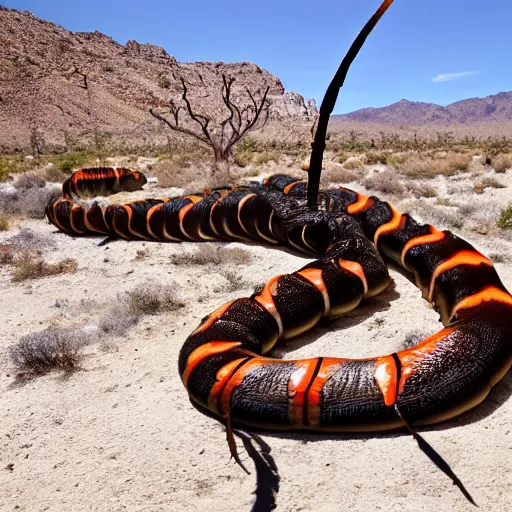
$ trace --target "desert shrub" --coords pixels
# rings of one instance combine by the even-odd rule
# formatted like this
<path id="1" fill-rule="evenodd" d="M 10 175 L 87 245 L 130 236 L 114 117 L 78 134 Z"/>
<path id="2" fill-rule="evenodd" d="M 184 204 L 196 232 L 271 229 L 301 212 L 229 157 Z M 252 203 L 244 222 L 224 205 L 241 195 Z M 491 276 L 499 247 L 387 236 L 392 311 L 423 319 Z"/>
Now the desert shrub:
<path id="1" fill-rule="evenodd" d="M 492 159 L 492 165 L 497 173 L 503 173 L 512 168 L 512 154 L 500 154 L 493 158 Z"/>
<path id="2" fill-rule="evenodd" d="M 478 194 L 482 194 L 486 188 L 505 188 L 505 185 L 504 185 L 493 178 L 483 178 L 483 179 L 475 183 L 473 187 L 473 191 Z"/>
<path id="3" fill-rule="evenodd" d="M 384 165 L 388 163 L 388 154 L 383 152 L 367 152 L 366 155 L 366 163 L 369 165 L 384 164 Z"/>
<path id="4" fill-rule="evenodd" d="M 235 151 L 233 155 L 233 159 L 235 163 L 236 164 L 240 167 L 245 167 L 249 165 L 252 161 L 253 155 L 253 153 L 248 151 Z"/>
<path id="5" fill-rule="evenodd" d="M 127 293 L 128 299 L 128 308 L 131 313 L 135 315 L 153 315 L 163 311 L 173 311 L 178 309 L 184 307 L 184 303 L 177 298 L 176 289 L 176 285 L 162 285 L 153 282 L 149 282 L 140 285 Z"/>
<path id="6" fill-rule="evenodd" d="M 344 162 L 343 165 L 344 168 L 350 170 L 358 169 L 364 166 L 366 161 L 364 156 L 360 156 L 362 157 L 353 157 Z"/>
<path id="7" fill-rule="evenodd" d="M 66 273 L 72 273 L 76 272 L 78 268 L 78 264 L 75 259 L 67 258 L 53 264 L 46 263 L 42 259 L 36 258 L 30 254 L 25 254 L 24 256 L 14 262 L 15 267 L 13 273 L 12 280 L 16 282 L 32 279 L 36 279 Z"/>
<path id="8" fill-rule="evenodd" d="M 323 182 L 330 183 L 349 183 L 355 181 L 359 181 L 361 175 L 353 170 L 347 169 L 343 167 L 337 167 L 322 171 L 321 177 Z"/>
<path id="9" fill-rule="evenodd" d="M 13 174 L 25 172 L 31 170 L 34 166 L 38 164 L 39 159 L 26 159 L 21 155 L 9 156 L 5 155 L 0 155 L 0 181 L 4 181 L 8 178 L 9 174 Z"/>
<path id="10" fill-rule="evenodd" d="M 229 293 L 239 291 L 244 289 L 251 288 L 251 284 L 244 280 L 238 273 L 231 270 L 224 269 L 219 270 L 219 274 L 223 277 L 228 281 L 228 286 L 222 290 Z"/>
<path id="11" fill-rule="evenodd" d="M 159 77 L 157 82 L 159 86 L 160 87 L 164 89 L 169 89 L 171 86 L 171 81 L 167 76 L 163 75 L 159 76 Z"/>
<path id="12" fill-rule="evenodd" d="M 66 180 L 68 176 L 64 171 L 53 165 L 50 165 L 44 169 L 42 176 L 46 181 L 51 182 L 60 183 Z"/>
<path id="13" fill-rule="evenodd" d="M 107 72 L 113 72 L 114 70 L 113 66 L 109 65 L 105 65 L 102 67 L 102 71 Z"/>
<path id="14" fill-rule="evenodd" d="M 405 192 L 405 188 L 396 172 L 389 170 L 387 170 L 382 172 L 376 173 L 360 182 L 366 189 L 382 192 L 386 194 L 397 195 L 397 196 L 401 195 Z"/>
<path id="15" fill-rule="evenodd" d="M 11 361 L 17 371 L 26 376 L 34 375 L 43 375 L 55 370 L 72 371 L 78 367 L 82 357 L 82 349 L 88 342 L 87 336 L 83 332 L 57 329 L 52 326 L 42 331 L 26 335 L 10 348 L 9 353 Z"/>
<path id="16" fill-rule="evenodd" d="M 422 156 L 413 156 L 401 164 L 397 164 L 397 168 L 410 177 L 416 179 L 429 178 L 438 175 L 451 176 L 457 173 L 467 171 L 471 162 L 471 156 L 463 154 L 442 152 L 444 153 L 437 153 L 434 157 Z"/>
<path id="17" fill-rule="evenodd" d="M 8 264 L 12 263 L 14 259 L 14 255 L 11 247 L 6 245 L 0 245 L 0 265 Z"/>
<path id="18" fill-rule="evenodd" d="M 156 162 L 151 171 L 151 176 L 157 178 L 158 182 L 158 186 L 165 188 L 172 187 L 183 188 L 190 192 L 200 192 L 207 188 L 214 188 L 212 187 L 227 185 L 233 182 L 235 178 L 227 167 L 219 166 L 212 166 L 196 165 L 192 166 L 186 162 L 178 162 L 174 160 Z"/>
<path id="19" fill-rule="evenodd" d="M 40 219 L 44 218 L 44 210 L 50 199 L 59 196 L 61 192 L 59 187 L 51 186 L 46 186 L 42 188 L 32 188 L 16 190 L 14 192 L 0 191 L 0 213 L 6 214 L 26 216 L 30 218 L 36 218 Z"/>
<path id="20" fill-rule="evenodd" d="M 429 185 L 424 184 L 422 185 L 416 186 L 412 186 L 411 191 L 415 197 L 419 197 L 430 198 L 437 197 L 437 190 L 433 187 Z"/>
<path id="21" fill-rule="evenodd" d="M 502 228 L 503 229 L 512 229 L 512 205 L 511 205 L 501 211 L 500 216 L 497 223 L 498 227 Z"/>
<path id="22" fill-rule="evenodd" d="M 45 181 L 40 175 L 33 172 L 25 173 L 19 175 L 14 183 L 14 187 L 19 190 L 23 190 L 35 188 L 41 188 L 45 186 Z"/>
<path id="23" fill-rule="evenodd" d="M 251 259 L 250 253 L 245 249 L 236 247 L 232 248 L 224 247 L 211 244 L 204 244 L 199 246 L 195 252 L 182 252 L 170 256 L 170 263 L 177 265 L 205 265 L 209 264 L 222 265 L 234 265 L 247 264 Z"/>
<path id="24" fill-rule="evenodd" d="M 259 153 L 255 153 L 252 158 L 252 161 L 256 164 L 263 164 L 267 163 L 271 161 L 278 163 L 281 157 L 281 155 L 278 151 L 274 150 L 267 150 Z"/>
<path id="25" fill-rule="evenodd" d="M 53 160 L 56 167 L 60 170 L 68 173 L 74 170 L 82 167 L 88 162 L 92 162 L 94 161 L 89 153 L 81 152 L 70 152 L 54 157 Z"/>
<path id="26" fill-rule="evenodd" d="M 9 228 L 9 220 L 8 216 L 1 214 L 0 215 L 0 231 L 7 231 Z"/>
<path id="27" fill-rule="evenodd" d="M 132 327 L 138 323 L 139 316 L 129 311 L 129 308 L 122 305 L 117 305 L 107 310 L 99 320 L 99 328 L 101 333 L 111 336 L 116 336 L 118 337 L 123 335 Z"/>

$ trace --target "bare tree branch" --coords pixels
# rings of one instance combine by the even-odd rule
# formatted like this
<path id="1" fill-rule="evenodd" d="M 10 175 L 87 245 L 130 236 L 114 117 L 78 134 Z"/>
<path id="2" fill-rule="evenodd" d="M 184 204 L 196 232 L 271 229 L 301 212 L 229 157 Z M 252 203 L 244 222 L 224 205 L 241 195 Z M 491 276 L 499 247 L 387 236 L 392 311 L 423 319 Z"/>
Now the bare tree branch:
<path id="1" fill-rule="evenodd" d="M 172 130 L 191 136 L 208 145 L 213 149 L 215 161 L 227 160 L 231 156 L 234 145 L 239 141 L 262 120 L 261 127 L 265 125 L 269 116 L 269 106 L 266 100 L 271 86 L 267 86 L 261 99 L 256 99 L 253 93 L 246 86 L 245 91 L 250 101 L 240 105 L 241 100 L 233 96 L 233 85 L 236 80 L 232 77 L 227 77 L 223 73 L 222 78 L 221 96 L 222 102 L 229 114 L 223 118 L 216 118 L 198 113 L 193 107 L 188 95 L 189 90 L 184 78 L 180 77 L 182 89 L 181 99 L 184 105 L 179 107 L 174 100 L 170 101 L 168 114 L 172 117 L 167 117 L 151 108 L 150 113 L 157 119 L 164 123 Z M 180 112 L 186 113 L 186 118 L 198 125 L 200 132 L 196 131 L 184 125 L 185 119 L 180 118 Z"/>

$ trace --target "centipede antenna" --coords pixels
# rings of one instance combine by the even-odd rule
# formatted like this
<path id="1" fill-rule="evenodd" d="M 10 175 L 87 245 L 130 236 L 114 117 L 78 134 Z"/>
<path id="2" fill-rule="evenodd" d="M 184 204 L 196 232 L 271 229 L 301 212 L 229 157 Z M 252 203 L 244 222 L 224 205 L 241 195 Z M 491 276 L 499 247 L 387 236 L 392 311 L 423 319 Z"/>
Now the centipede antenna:
<path id="1" fill-rule="evenodd" d="M 352 63 L 369 35 L 379 20 L 393 2 L 393 0 L 384 0 L 381 5 L 357 36 L 341 63 L 326 92 L 319 111 L 319 115 L 317 119 L 308 173 L 307 196 L 308 208 L 315 210 L 318 208 L 317 198 L 320 182 L 320 178 L 328 124 L 330 116 L 335 106 L 339 91 L 343 85 L 349 69 Z"/>
<path id="2" fill-rule="evenodd" d="M 118 237 L 113 235 L 109 235 L 111 236 L 108 236 L 100 242 L 98 243 L 98 247 L 100 247 L 105 246 L 114 241 L 117 240 Z"/>
<path id="3" fill-rule="evenodd" d="M 401 418 L 412 437 L 416 440 L 421 451 L 427 455 L 432 462 L 452 480 L 453 484 L 457 486 L 468 501 L 477 508 L 478 506 L 459 478 L 455 474 L 449 465 L 435 449 L 419 434 L 414 430 L 395 404 L 395 410 L 400 418 Z"/>
<path id="4" fill-rule="evenodd" d="M 271 450 L 270 446 L 257 434 L 251 433 L 236 429 L 232 432 L 242 439 L 245 448 L 255 465 L 257 478 L 255 491 L 256 499 L 250 512 L 267 512 L 276 508 L 276 496 L 279 490 L 280 477 L 274 459 L 270 454 Z"/>
<path id="5" fill-rule="evenodd" d="M 249 470 L 245 467 L 238 454 L 236 443 L 231 425 L 229 413 L 226 418 L 226 434 L 227 440 L 231 455 L 234 459 L 245 472 L 249 475 L 251 474 Z"/>

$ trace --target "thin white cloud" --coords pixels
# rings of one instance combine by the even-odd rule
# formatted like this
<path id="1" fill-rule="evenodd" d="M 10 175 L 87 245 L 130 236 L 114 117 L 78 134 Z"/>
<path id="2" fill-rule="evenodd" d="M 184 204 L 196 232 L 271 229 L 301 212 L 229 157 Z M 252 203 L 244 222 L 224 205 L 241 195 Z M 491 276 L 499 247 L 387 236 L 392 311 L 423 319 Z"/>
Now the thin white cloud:
<path id="1" fill-rule="evenodd" d="M 432 78 L 432 82 L 436 83 L 445 82 L 470 76 L 476 75 L 481 73 L 481 71 L 466 71 L 466 72 L 439 74 Z"/>

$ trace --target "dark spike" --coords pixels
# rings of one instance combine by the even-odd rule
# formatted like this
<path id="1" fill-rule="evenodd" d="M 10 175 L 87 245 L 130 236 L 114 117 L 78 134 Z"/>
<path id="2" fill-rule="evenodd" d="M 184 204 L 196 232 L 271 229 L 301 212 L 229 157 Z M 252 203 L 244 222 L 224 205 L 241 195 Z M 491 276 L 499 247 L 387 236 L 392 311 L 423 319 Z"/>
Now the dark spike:
<path id="1" fill-rule="evenodd" d="M 455 474 L 449 465 L 433 447 L 422 437 L 414 430 L 395 404 L 395 409 L 399 417 L 401 418 L 409 432 L 417 442 L 419 447 L 436 466 L 452 480 L 453 484 L 457 486 L 462 493 L 469 502 L 476 507 L 478 506 L 459 478 Z"/>
<path id="2" fill-rule="evenodd" d="M 315 210 L 318 208 L 317 201 L 325 142 L 329 118 L 334 108 L 338 95 L 339 91 L 343 85 L 350 66 L 354 60 L 364 43 L 366 39 L 382 16 L 393 2 L 393 0 L 384 0 L 381 5 L 357 36 L 341 63 L 326 92 L 319 111 L 310 160 L 308 173 L 307 196 L 309 208 Z"/>

